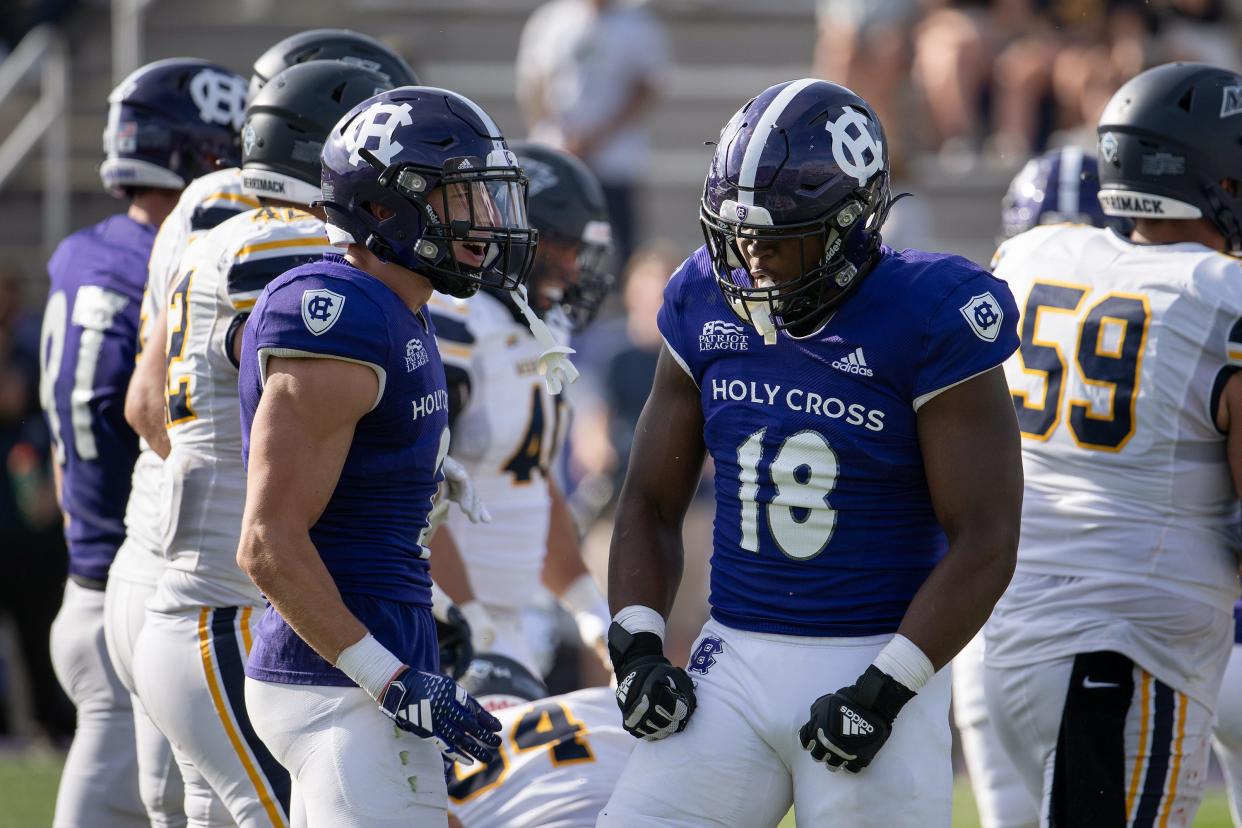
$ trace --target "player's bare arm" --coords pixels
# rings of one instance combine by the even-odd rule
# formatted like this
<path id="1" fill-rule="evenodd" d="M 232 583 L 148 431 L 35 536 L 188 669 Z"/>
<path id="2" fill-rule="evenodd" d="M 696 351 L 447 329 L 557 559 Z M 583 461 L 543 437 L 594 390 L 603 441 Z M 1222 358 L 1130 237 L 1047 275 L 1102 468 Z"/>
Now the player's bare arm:
<path id="1" fill-rule="evenodd" d="M 554 481 L 547 480 L 550 497 L 547 551 L 541 575 L 543 583 L 557 596 L 561 604 L 574 617 L 582 643 L 596 653 L 608 669 L 606 636 L 611 617 L 607 601 L 587 567 L 583 558 L 576 525 L 565 499 Z"/>
<path id="2" fill-rule="evenodd" d="M 618 678 L 617 698 L 626 731 L 641 739 L 658 740 L 684 729 L 696 706 L 692 683 L 684 669 L 672 666 L 663 654 L 664 621 L 671 610 L 683 570 L 682 522 L 697 487 L 704 459 L 703 420 L 697 387 L 666 349 L 661 351 L 652 390 L 637 425 L 631 461 L 620 497 L 609 559 L 609 596 L 614 618 L 608 634 L 609 653 Z"/>
<path id="3" fill-rule="evenodd" d="M 127 422 L 150 446 L 162 458 L 167 458 L 171 448 L 165 429 L 165 347 L 167 327 L 167 308 L 162 308 L 151 324 L 150 333 L 132 377 L 126 394 L 124 414 Z"/>
<path id="4" fill-rule="evenodd" d="M 648 606 L 667 619 L 681 579 L 683 563 L 682 522 L 697 487 L 705 455 L 699 392 L 691 379 L 664 347 L 660 355 L 651 392 L 637 425 L 631 459 L 619 501 L 609 559 L 608 590 L 610 607 L 614 613 L 633 605 Z"/>
<path id="5" fill-rule="evenodd" d="M 339 360 L 271 358 L 268 365 L 268 376 L 252 429 L 246 503 L 237 562 L 297 634 L 330 663 L 334 663 L 342 650 L 362 639 L 368 631 L 346 608 L 308 533 L 331 498 L 349 449 L 356 423 L 371 407 L 378 391 L 378 378 L 371 368 Z"/>
<path id="6" fill-rule="evenodd" d="M 937 670 L 949 662 L 980 629 L 1010 581 L 1016 563 L 1023 485 L 1019 433 L 1008 386 L 1000 366 L 942 393 L 926 403 L 918 412 L 918 429 L 928 484 L 936 514 L 949 539 L 949 551 L 915 596 L 898 631 L 921 649 Z"/>
<path id="7" fill-rule="evenodd" d="M 1226 443 L 1227 458 L 1235 490 L 1242 498 L 1242 372 L 1235 372 L 1229 378 L 1221 395 L 1215 415 L 1217 427 L 1228 435 Z M 1238 427 L 1232 426 L 1237 421 Z"/>

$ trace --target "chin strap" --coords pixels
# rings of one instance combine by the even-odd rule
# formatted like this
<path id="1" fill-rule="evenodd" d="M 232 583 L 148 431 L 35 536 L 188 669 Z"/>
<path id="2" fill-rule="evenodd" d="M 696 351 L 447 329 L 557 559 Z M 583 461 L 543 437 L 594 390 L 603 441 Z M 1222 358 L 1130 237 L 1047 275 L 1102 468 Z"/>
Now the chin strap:
<path id="1" fill-rule="evenodd" d="M 512 299 L 525 318 L 529 328 L 543 351 L 538 359 L 538 373 L 543 376 L 547 390 L 552 395 L 559 395 L 564 388 L 575 381 L 579 375 L 578 369 L 574 366 L 569 357 L 576 352 L 573 348 L 558 343 L 549 328 L 534 312 L 527 303 L 525 286 L 521 285 L 509 291 Z"/>

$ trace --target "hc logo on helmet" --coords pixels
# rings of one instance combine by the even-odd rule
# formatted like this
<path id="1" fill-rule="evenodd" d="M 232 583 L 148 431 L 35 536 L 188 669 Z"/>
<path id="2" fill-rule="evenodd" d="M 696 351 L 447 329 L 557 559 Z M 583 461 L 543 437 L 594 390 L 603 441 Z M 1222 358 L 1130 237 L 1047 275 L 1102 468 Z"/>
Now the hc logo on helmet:
<path id="1" fill-rule="evenodd" d="M 307 328 L 311 333 L 317 336 L 327 332 L 339 319 L 345 300 L 344 296 L 327 289 L 311 289 L 303 292 L 301 302 L 301 309 L 302 317 Z"/>
<path id="2" fill-rule="evenodd" d="M 190 84 L 190 91 L 193 102 L 198 107 L 200 116 L 204 123 L 226 125 L 240 130 L 244 117 L 247 89 L 246 82 L 239 77 L 226 74 L 210 69 L 204 69 L 195 75 Z"/>
<path id="3" fill-rule="evenodd" d="M 689 662 L 688 671 L 706 675 L 710 669 L 716 662 L 715 655 L 723 653 L 725 649 L 722 640 L 715 636 L 707 636 L 699 644 Z"/>
<path id="4" fill-rule="evenodd" d="M 368 148 L 386 166 L 392 163 L 392 159 L 403 149 L 403 145 L 392 139 L 397 127 L 412 125 L 411 108 L 409 103 L 396 104 L 380 103 L 371 107 L 358 118 L 355 126 L 347 141 L 347 148 L 351 151 L 350 160 L 351 165 L 357 166 L 364 162 L 359 153 L 361 149 Z M 378 144 L 374 148 L 366 147 L 367 142 L 375 138 Z"/>
<path id="5" fill-rule="evenodd" d="M 827 122 L 825 128 L 832 137 L 831 150 L 835 161 L 845 174 L 856 179 L 860 185 L 865 185 L 870 177 L 883 167 L 883 144 L 873 137 L 870 130 L 871 122 L 867 115 L 850 106 L 844 106 L 842 115 L 835 121 Z M 856 134 L 851 134 L 850 127 L 855 128 Z"/>

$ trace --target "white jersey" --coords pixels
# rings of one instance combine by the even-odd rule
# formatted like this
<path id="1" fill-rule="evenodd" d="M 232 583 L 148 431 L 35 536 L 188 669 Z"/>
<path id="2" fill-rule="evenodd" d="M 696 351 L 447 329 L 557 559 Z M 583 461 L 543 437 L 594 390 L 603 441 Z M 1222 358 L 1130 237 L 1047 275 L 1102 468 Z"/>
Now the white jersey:
<path id="1" fill-rule="evenodd" d="M 1005 365 L 1023 437 L 1025 492 L 1017 574 L 988 626 L 988 661 L 1002 666 L 1104 648 L 1123 652 L 1169 684 L 1198 697 L 1214 697 L 1232 606 L 1238 595 L 1239 507 L 1226 458 L 1225 436 L 1215 426 L 1216 397 L 1233 367 L 1242 367 L 1242 263 L 1198 244 L 1137 245 L 1109 230 L 1080 226 L 1040 227 L 1006 242 L 998 252 L 994 272 L 1009 283 L 1021 309 L 1021 348 Z"/>
<path id="2" fill-rule="evenodd" d="M 142 301 L 139 352 L 150 346 L 151 325 L 158 316 L 158 309 L 166 305 L 169 286 L 177 265 L 188 246 L 224 220 L 240 211 L 258 207 L 258 201 L 241 193 L 240 169 L 230 168 L 205 175 L 191 182 L 182 193 L 177 204 L 162 224 L 154 242 L 149 261 L 148 284 Z M 154 582 L 162 566 L 163 547 L 161 535 L 160 490 L 163 461 L 141 440 L 141 450 L 132 474 L 132 486 L 125 517 L 127 535 L 126 554 L 119 555 L 112 573 Z"/>
<path id="3" fill-rule="evenodd" d="M 150 605 L 165 611 L 201 606 L 260 605 L 258 590 L 235 563 L 245 496 L 245 485 L 236 368 L 230 343 L 244 317 L 272 278 L 331 251 L 322 220 L 294 208 L 262 208 L 234 216 L 215 228 L 186 252 L 169 296 L 168 353 L 168 432 L 172 450 L 165 465 L 164 482 L 169 509 L 166 535 L 168 565 Z"/>
<path id="4" fill-rule="evenodd" d="M 485 604 L 516 609 L 527 605 L 542 586 L 540 577 L 546 549 L 551 501 L 547 475 L 557 455 L 568 419 L 563 401 L 548 394 L 536 366 L 542 350 L 517 312 L 491 294 L 481 293 L 466 303 L 433 298 L 430 307 L 450 388 L 466 380 L 470 395 L 452 423 L 451 456 L 466 466 L 477 492 L 493 516 L 490 523 L 473 524 L 458 510 L 451 510 L 446 522 L 464 558 L 476 596 Z"/>
<path id="5" fill-rule="evenodd" d="M 487 765 L 477 764 L 466 769 L 456 764 L 449 786 L 449 809 L 468 828 L 592 828 L 613 790 L 617 778 L 638 741 L 623 730 L 613 691 L 606 687 L 594 687 L 496 712 L 503 726 L 500 760 Z"/>

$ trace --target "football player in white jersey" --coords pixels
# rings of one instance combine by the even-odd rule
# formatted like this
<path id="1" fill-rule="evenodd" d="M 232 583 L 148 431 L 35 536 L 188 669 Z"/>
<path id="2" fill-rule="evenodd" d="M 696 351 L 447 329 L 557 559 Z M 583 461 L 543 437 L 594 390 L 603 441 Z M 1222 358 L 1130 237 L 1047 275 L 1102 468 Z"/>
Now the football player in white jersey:
<path id="1" fill-rule="evenodd" d="M 548 394 L 537 368 L 544 347 L 532 333 L 522 313 L 507 294 L 485 290 L 466 302 L 436 297 L 430 304 L 450 386 L 452 434 L 451 456 L 464 465 L 493 517 L 492 523 L 470 523 L 466 514 L 454 512 L 445 523 L 466 564 L 470 585 L 495 626 L 496 640 L 489 645 L 476 642 L 476 648 L 511 657 L 536 674 L 543 672 L 539 655 L 522 623 L 522 610 L 533 605 L 543 583 L 575 617 L 583 643 L 601 654 L 609 617 L 606 601 L 582 561 L 574 523 L 551 475 L 568 420 L 562 398 Z M 515 142 L 512 148 L 530 179 L 527 209 L 531 224 L 541 235 L 530 280 L 530 306 L 564 337 L 591 322 L 612 283 L 610 231 L 602 189 L 586 166 L 566 152 L 526 142 Z M 460 584 L 453 584 L 434 563 L 437 578 L 452 597 L 464 603 Z M 433 540 L 433 561 L 439 562 L 447 540 L 441 532 Z"/>
<path id="2" fill-rule="evenodd" d="M 984 636 L 981 631 L 952 661 L 953 712 L 982 828 L 1035 828 L 1040 810 L 998 741 L 987 712 L 984 690 Z M 1098 227 L 1125 224 L 1123 219 L 1110 218 L 1101 211 L 1096 195 L 1098 177 L 1096 159 L 1076 147 L 1064 147 L 1031 159 L 1013 179 L 1002 202 L 1002 229 L 1007 239 L 1041 225 L 1065 223 L 1091 224 Z"/>
<path id="3" fill-rule="evenodd" d="M 491 653 L 477 657 L 459 682 L 501 721 L 503 742 L 496 761 L 465 768 L 455 764 L 449 783 L 450 811 L 465 828 L 592 828 L 611 791 L 636 742 L 623 729 L 612 691 L 607 687 L 590 687 L 559 696 L 546 697 L 546 687 L 514 660 Z"/>
<path id="4" fill-rule="evenodd" d="M 105 594 L 105 630 L 109 655 L 123 684 L 133 695 L 132 652 L 145 617 L 145 606 L 164 568 L 162 466 L 170 448 L 165 426 L 167 400 L 165 343 L 169 289 L 185 250 L 229 217 L 260 206 L 258 199 L 243 192 L 240 168 L 231 166 L 199 176 L 186 187 L 172 212 L 162 223 L 151 252 L 147 288 L 143 298 L 139 361 L 126 395 L 125 418 L 143 439 L 142 450 L 135 465 L 125 523 L 127 535 L 109 572 L 109 586 Z M 249 87 L 251 96 L 285 67 L 311 60 L 341 59 L 371 68 L 401 84 L 418 82 L 407 62 L 371 37 L 346 30 L 323 29 L 298 33 L 275 44 L 256 60 Z M 134 695 L 142 797 L 155 826 L 184 824 L 181 783 L 175 772 L 166 740 L 147 720 L 140 701 Z M 246 103 L 244 83 L 217 85 L 214 100 L 219 112 L 234 114 L 239 128 Z"/>
<path id="5" fill-rule="evenodd" d="M 986 626 L 985 693 L 997 735 L 1042 810 L 1042 824 L 1061 826 L 1187 826 L 1202 798 L 1212 715 L 1233 640 L 1239 541 L 1238 493 L 1242 483 L 1242 267 L 1234 256 L 1242 251 L 1242 76 L 1200 64 L 1170 64 L 1146 71 L 1125 84 L 1107 105 L 1099 124 L 1099 201 L 1108 215 L 1134 218 L 1131 234 L 1075 225 L 1040 227 L 1006 242 L 997 253 L 995 273 L 1008 282 L 1021 308 L 1021 350 L 1005 364 L 1021 429 L 1026 482 L 1017 573 Z"/>
<path id="6" fill-rule="evenodd" d="M 357 103 L 390 86 L 384 75 L 340 61 L 311 61 L 287 69 L 262 88 L 246 109 L 241 174 L 243 193 L 263 201 L 263 207 L 227 219 L 186 251 L 170 291 L 167 383 L 168 434 L 171 450 L 163 466 L 167 521 L 165 537 L 167 564 L 151 599 L 133 659 L 137 691 L 152 719 L 169 738 L 186 779 L 186 811 L 192 826 L 216 824 L 219 816 L 207 817 L 215 793 L 239 827 L 282 826 L 289 824 L 290 779 L 256 735 L 244 705 L 244 662 L 265 601 L 235 561 L 246 488 L 237 386 L 240 336 L 248 311 L 271 278 L 331 251 L 321 216 L 306 206 L 320 198 L 318 148 L 336 121 Z M 191 777 L 204 779 L 209 789 L 190 784 Z"/>

